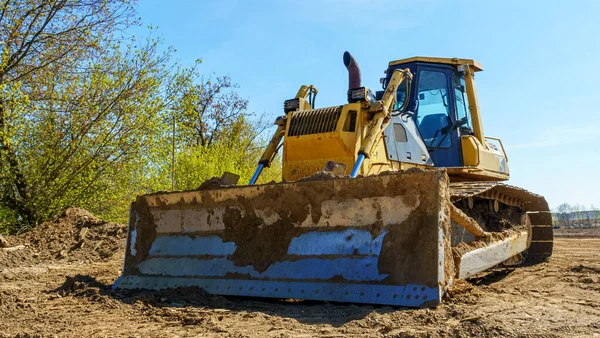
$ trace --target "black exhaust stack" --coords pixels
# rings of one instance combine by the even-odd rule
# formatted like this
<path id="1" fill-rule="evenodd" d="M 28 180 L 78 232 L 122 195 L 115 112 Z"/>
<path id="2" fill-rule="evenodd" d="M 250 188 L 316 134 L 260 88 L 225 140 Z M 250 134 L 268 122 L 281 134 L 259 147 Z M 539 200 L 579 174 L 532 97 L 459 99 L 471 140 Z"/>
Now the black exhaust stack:
<path id="1" fill-rule="evenodd" d="M 354 58 L 350 53 L 346 51 L 343 55 L 343 59 L 344 63 L 348 71 L 349 77 L 349 89 L 352 89 L 361 87 L 361 74 L 360 69 L 358 64 Z"/>

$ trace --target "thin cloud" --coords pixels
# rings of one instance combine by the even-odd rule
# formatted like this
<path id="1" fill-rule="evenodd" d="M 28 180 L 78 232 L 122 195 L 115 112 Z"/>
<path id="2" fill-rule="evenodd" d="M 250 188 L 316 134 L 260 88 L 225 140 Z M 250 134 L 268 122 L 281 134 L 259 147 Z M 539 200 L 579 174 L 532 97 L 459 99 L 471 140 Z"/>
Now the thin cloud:
<path id="1" fill-rule="evenodd" d="M 600 141 L 600 122 L 595 122 L 582 127 L 568 126 L 558 126 L 545 129 L 540 132 L 532 141 L 525 143 L 511 145 L 508 147 L 515 149 L 521 149 L 544 148 L 560 145 L 596 141 Z"/>

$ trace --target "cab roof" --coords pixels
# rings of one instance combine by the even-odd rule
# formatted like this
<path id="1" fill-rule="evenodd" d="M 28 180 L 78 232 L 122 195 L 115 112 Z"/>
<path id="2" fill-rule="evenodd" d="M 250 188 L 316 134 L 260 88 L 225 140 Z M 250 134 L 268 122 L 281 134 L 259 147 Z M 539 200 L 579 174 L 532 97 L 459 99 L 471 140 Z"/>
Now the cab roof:
<path id="1" fill-rule="evenodd" d="M 474 60 L 470 59 L 450 58 L 428 57 L 418 56 L 412 57 L 388 62 L 390 67 L 402 64 L 413 62 L 421 62 L 442 64 L 457 65 L 464 65 L 466 64 L 473 67 L 476 72 L 483 70 L 483 66 L 478 62 Z"/>

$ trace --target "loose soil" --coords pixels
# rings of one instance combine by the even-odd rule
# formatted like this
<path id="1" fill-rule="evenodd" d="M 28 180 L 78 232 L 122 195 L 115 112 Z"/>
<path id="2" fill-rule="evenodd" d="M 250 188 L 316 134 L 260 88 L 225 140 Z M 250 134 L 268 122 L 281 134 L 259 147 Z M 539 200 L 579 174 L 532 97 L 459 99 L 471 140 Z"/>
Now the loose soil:
<path id="1" fill-rule="evenodd" d="M 158 292 L 113 292 L 110 287 L 120 273 L 125 239 L 125 226 L 102 222 L 81 209 L 70 209 L 62 217 L 22 236 L 5 236 L 10 245 L 27 245 L 24 249 L 8 252 L 0 250 L 0 337 L 230 337 L 490 337 L 587 337 L 600 335 L 600 238 L 556 238 L 554 254 L 549 262 L 512 269 L 497 269 L 465 281 L 456 281 L 447 293 L 443 304 L 434 309 L 407 309 L 383 306 L 212 296 L 195 289 L 180 289 Z M 82 228 L 88 228 L 83 246 L 79 237 Z"/>
<path id="2" fill-rule="evenodd" d="M 600 227 L 596 228 L 562 228 L 554 230 L 554 236 L 557 237 L 584 238 L 587 237 L 600 237 Z"/>
<path id="3" fill-rule="evenodd" d="M 6 252 L 0 251 L 0 269 L 18 267 L 40 263 L 86 262 L 90 261 L 108 259 L 114 255 L 121 256 L 125 246 L 126 226 L 101 220 L 84 209 L 74 208 L 69 208 L 54 220 L 45 223 L 33 230 L 20 236 L 5 236 L 9 247 L 24 246 L 24 249 Z"/>

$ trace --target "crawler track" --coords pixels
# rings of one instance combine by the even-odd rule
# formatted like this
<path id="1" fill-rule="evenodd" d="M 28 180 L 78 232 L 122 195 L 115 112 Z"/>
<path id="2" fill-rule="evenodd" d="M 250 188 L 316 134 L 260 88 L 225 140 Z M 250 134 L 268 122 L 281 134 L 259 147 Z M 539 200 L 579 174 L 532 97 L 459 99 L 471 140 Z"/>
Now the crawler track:
<path id="1" fill-rule="evenodd" d="M 547 259 L 552 255 L 553 245 L 553 240 L 552 217 L 547 203 L 544 197 L 530 192 L 524 189 L 501 183 L 495 182 L 455 182 L 450 184 L 451 200 L 456 204 L 460 202 L 473 206 L 473 199 L 482 199 L 491 200 L 490 204 L 497 200 L 499 204 L 511 207 L 510 209 L 518 209 L 527 213 L 531 224 L 531 243 L 527 252 L 527 263 L 535 263 L 543 261 Z M 493 207 L 490 207 L 490 212 L 494 212 Z"/>

